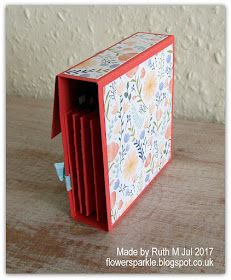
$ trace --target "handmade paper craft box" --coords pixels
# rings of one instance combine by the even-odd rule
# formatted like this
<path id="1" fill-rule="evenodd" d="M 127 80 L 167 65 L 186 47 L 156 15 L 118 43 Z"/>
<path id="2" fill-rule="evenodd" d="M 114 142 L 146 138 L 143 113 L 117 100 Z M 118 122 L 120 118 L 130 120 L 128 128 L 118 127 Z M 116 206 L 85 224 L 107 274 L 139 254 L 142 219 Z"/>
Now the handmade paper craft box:
<path id="1" fill-rule="evenodd" d="M 171 159 L 172 151 L 173 105 L 174 55 L 174 37 L 170 35 L 164 35 L 142 32 L 138 32 L 56 76 L 52 132 L 52 138 L 62 132 L 64 155 L 64 164 L 57 162 L 56 167 L 60 180 L 65 179 L 70 203 L 71 216 L 75 219 L 105 230 L 110 230 L 137 199 L 152 183 L 155 178 Z"/>

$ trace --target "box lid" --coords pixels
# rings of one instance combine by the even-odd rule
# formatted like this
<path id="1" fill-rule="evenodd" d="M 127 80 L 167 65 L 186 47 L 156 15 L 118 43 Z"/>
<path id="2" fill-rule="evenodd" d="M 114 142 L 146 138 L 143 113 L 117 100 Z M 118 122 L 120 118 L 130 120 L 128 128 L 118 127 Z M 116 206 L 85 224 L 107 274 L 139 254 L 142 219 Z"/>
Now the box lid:
<path id="1" fill-rule="evenodd" d="M 109 73 L 133 58 L 151 47 L 152 47 L 168 37 L 170 35 L 148 33 L 146 32 L 139 32 L 130 36 L 110 47 L 102 51 L 82 62 L 78 64 L 63 72 L 63 74 L 79 77 L 94 79 L 98 80 Z"/>

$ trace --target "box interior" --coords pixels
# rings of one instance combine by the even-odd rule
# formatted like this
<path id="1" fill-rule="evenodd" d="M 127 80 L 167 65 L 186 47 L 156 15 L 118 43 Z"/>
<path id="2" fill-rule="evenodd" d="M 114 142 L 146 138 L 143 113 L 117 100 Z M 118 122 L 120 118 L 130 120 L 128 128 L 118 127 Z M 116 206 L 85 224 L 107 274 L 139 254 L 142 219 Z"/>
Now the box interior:
<path id="1" fill-rule="evenodd" d="M 76 219 L 102 228 L 107 230 L 107 218 L 106 203 L 103 162 L 102 147 L 98 99 L 98 87 L 96 83 L 82 81 L 69 78 L 59 77 L 58 81 L 59 99 L 60 113 L 61 123 L 65 162 L 65 171 L 67 164 L 71 178 L 73 198 L 73 206 Z"/>

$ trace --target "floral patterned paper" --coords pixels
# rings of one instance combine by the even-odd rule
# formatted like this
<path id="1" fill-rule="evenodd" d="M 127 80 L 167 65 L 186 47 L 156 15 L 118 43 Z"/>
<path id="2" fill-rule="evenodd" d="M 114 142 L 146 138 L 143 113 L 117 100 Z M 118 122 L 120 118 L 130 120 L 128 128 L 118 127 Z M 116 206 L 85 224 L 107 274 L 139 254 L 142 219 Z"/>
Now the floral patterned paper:
<path id="1" fill-rule="evenodd" d="M 109 183 L 110 192 L 111 212 L 112 223 L 114 223 L 141 192 L 153 179 L 170 158 L 171 150 L 171 128 L 172 106 L 173 57 L 173 45 L 171 45 L 112 82 L 105 86 L 104 91 L 105 120 L 106 126 L 106 134 L 108 157 Z"/>
<path id="2" fill-rule="evenodd" d="M 167 37 L 167 35 L 158 35 L 150 33 L 137 33 L 130 37 L 102 52 L 65 72 L 63 73 L 75 76 L 91 78 L 98 79 L 105 75 L 116 68 L 145 50 L 152 46 L 156 44 Z"/>

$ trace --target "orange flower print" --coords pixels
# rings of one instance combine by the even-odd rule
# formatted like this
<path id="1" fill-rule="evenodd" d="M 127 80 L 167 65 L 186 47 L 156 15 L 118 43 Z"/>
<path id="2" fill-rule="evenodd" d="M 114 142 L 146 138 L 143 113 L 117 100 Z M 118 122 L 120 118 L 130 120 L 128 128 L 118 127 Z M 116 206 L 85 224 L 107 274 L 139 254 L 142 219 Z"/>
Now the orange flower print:
<path id="1" fill-rule="evenodd" d="M 157 170 L 160 166 L 160 161 L 158 161 L 155 166 L 155 167 Z"/>
<path id="2" fill-rule="evenodd" d="M 116 114 L 118 110 L 118 104 L 116 103 L 112 108 L 112 112 L 111 110 L 112 115 Z"/>
<path id="3" fill-rule="evenodd" d="M 118 59 L 121 61 L 126 61 L 135 56 L 137 53 L 131 52 L 133 53 L 129 53 L 123 54 L 118 56 Z"/>
<path id="4" fill-rule="evenodd" d="M 141 78 L 144 78 L 145 74 L 145 70 L 146 69 L 142 68 L 141 73 Z"/>
<path id="5" fill-rule="evenodd" d="M 133 51 L 133 48 L 125 48 L 122 50 L 127 51 Z"/>
<path id="6" fill-rule="evenodd" d="M 150 152 L 145 162 L 145 167 L 146 167 L 150 164 L 152 156 L 151 157 L 151 153 Z"/>
<path id="7" fill-rule="evenodd" d="M 173 79 L 171 79 L 169 83 L 169 90 L 172 94 L 173 83 Z"/>
<path id="8" fill-rule="evenodd" d="M 111 209 L 114 208 L 116 200 L 116 193 L 114 190 L 111 194 L 110 199 L 111 205 Z"/>
<path id="9" fill-rule="evenodd" d="M 171 135 L 171 125 L 169 125 L 166 130 L 165 135 L 165 139 L 170 139 Z"/>
<path id="10" fill-rule="evenodd" d="M 156 113 L 156 118 L 158 122 L 161 118 L 163 113 L 161 109 L 159 109 Z"/>
<path id="11" fill-rule="evenodd" d="M 144 128 L 148 128 L 149 124 L 149 120 L 146 119 L 144 123 Z"/>
<path id="12" fill-rule="evenodd" d="M 123 201 L 121 200 L 120 199 L 118 206 L 119 211 L 121 209 L 123 205 Z"/>
<path id="13" fill-rule="evenodd" d="M 123 176 L 126 181 L 132 181 L 135 176 L 137 172 L 138 162 L 139 159 L 136 151 L 134 150 L 130 150 L 130 152 L 128 153 L 124 163 L 123 170 Z"/>
<path id="14" fill-rule="evenodd" d="M 125 44 L 129 46 L 131 46 L 135 44 L 135 42 L 133 41 L 129 41 L 125 42 L 122 42 Z"/>
<path id="15" fill-rule="evenodd" d="M 149 107 L 149 113 L 152 114 L 154 113 L 155 109 L 155 105 L 152 103 Z"/>
<path id="16" fill-rule="evenodd" d="M 147 145 L 150 146 L 152 145 L 152 142 L 153 138 L 151 137 L 150 136 L 147 140 Z"/>
<path id="17" fill-rule="evenodd" d="M 121 129 L 121 123 L 118 121 L 115 125 L 113 129 L 113 134 L 115 134 L 116 135 L 120 133 Z"/>
<path id="18" fill-rule="evenodd" d="M 129 106 L 130 107 L 128 102 L 124 102 L 123 106 L 122 109 L 123 107 L 123 112 L 125 113 L 129 110 Z"/>
<path id="19" fill-rule="evenodd" d="M 165 105 L 166 108 L 169 104 L 169 101 L 167 97 L 165 100 L 164 106 Z"/>
<path id="20" fill-rule="evenodd" d="M 119 146 L 117 143 L 113 142 L 107 146 L 108 154 L 108 161 L 111 162 L 115 159 L 116 155 L 118 154 Z"/>
<path id="21" fill-rule="evenodd" d="M 85 67 L 83 68 L 87 67 L 90 67 L 95 65 L 95 61 L 94 58 L 91 58 L 87 60 L 78 65 L 78 67 Z"/>
<path id="22" fill-rule="evenodd" d="M 139 66 L 135 67 L 126 73 L 126 76 L 130 78 L 132 78 L 133 75 L 137 72 L 138 68 L 138 67 Z"/>
<path id="23" fill-rule="evenodd" d="M 124 82 L 120 82 L 117 87 L 117 91 L 118 95 L 119 95 L 123 94 L 125 83 Z"/>
<path id="24" fill-rule="evenodd" d="M 155 72 L 149 72 L 146 77 L 144 82 L 143 93 L 143 98 L 146 104 L 150 103 L 152 100 L 154 96 L 155 91 L 157 87 L 157 79 L 154 73 Z"/>

